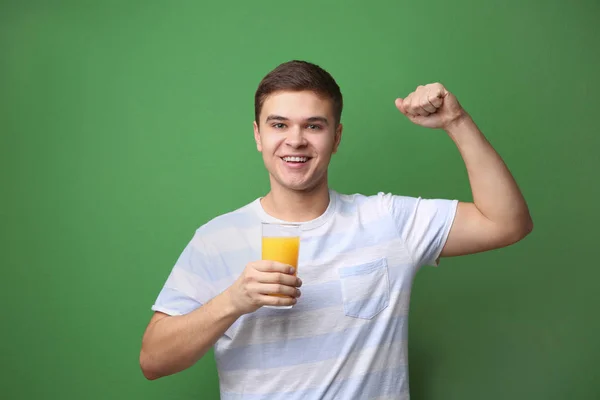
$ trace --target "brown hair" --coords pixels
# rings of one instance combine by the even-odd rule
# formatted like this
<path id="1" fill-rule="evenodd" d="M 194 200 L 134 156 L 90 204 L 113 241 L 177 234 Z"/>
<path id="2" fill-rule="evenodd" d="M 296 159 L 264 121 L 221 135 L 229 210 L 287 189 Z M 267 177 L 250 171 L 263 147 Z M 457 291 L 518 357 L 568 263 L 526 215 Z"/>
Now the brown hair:
<path id="1" fill-rule="evenodd" d="M 293 60 L 288 62 L 281 64 L 265 76 L 260 83 L 255 94 L 255 122 L 260 125 L 259 116 L 266 98 L 273 93 L 279 91 L 298 91 L 309 90 L 332 101 L 333 112 L 336 126 L 340 123 L 343 105 L 342 95 L 339 87 L 333 77 L 326 71 L 317 65 L 309 62 L 297 60 Z"/>

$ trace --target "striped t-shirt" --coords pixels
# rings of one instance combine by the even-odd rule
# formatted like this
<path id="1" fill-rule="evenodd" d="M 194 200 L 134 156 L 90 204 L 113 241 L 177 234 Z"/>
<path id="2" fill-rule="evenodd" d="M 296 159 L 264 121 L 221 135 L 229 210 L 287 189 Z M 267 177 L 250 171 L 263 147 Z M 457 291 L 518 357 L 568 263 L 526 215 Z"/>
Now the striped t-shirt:
<path id="1" fill-rule="evenodd" d="M 375 195 L 344 195 L 330 189 L 330 204 L 321 217 L 302 223 L 298 273 L 303 282 L 302 295 L 292 309 L 263 308 L 239 318 L 214 345 L 222 400 L 243 399 L 293 400 L 298 399 L 408 399 L 407 328 L 410 292 L 415 274 L 422 265 L 436 265 L 456 212 L 457 200 L 426 199 L 379 193 Z M 235 281 L 248 263 L 261 259 L 261 222 L 278 222 L 261 207 L 260 198 L 247 205 L 214 219 L 199 228 L 178 259 L 152 309 L 172 315 L 189 313 L 223 291 Z"/>

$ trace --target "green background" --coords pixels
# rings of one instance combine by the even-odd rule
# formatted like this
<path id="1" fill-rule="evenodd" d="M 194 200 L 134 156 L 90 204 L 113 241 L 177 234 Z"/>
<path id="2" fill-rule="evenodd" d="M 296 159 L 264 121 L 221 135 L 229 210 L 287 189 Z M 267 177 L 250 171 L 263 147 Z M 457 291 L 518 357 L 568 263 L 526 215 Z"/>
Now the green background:
<path id="1" fill-rule="evenodd" d="M 218 382 L 212 353 L 188 371 L 152 382 L 144 380 L 138 365 L 141 336 L 151 315 L 150 308 L 178 255 L 197 227 L 213 217 L 245 204 L 268 191 L 268 179 L 252 139 L 253 95 L 260 78 L 279 63 L 292 59 L 312 60 L 333 73 L 345 97 L 343 142 L 329 169 L 332 188 L 345 193 L 389 191 L 400 194 L 471 200 L 465 168 L 455 146 L 444 133 L 414 126 L 394 108 L 394 99 L 425 83 L 440 81 L 455 94 L 511 168 L 529 203 L 535 223 L 534 232 L 518 245 L 487 253 L 445 260 L 439 268 L 423 268 L 415 282 L 410 315 L 410 381 L 413 399 L 599 399 L 600 314 L 598 309 L 599 144 L 599 4 L 596 0 L 562 1 L 323 1 L 298 2 L 106 1 L 1 1 L 0 6 L 0 217 L 2 321 L 0 331 L 0 397 L 7 399 L 218 399 Z"/>

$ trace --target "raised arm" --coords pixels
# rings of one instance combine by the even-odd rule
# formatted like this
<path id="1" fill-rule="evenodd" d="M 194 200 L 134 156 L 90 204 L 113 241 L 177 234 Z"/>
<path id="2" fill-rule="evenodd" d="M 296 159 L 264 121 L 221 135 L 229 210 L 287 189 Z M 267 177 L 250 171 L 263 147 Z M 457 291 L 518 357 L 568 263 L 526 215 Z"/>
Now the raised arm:
<path id="1" fill-rule="evenodd" d="M 396 100 L 396 107 L 415 124 L 425 127 L 445 130 L 456 145 L 465 163 L 472 192 L 473 202 L 459 202 L 455 218 L 447 240 L 441 254 L 442 257 L 463 255 L 485 251 L 507 246 L 524 238 L 534 227 L 526 202 L 511 173 L 501 158 L 478 128 L 470 116 L 461 106 L 454 95 L 447 91 L 443 85 L 435 83 L 419 87 L 404 99 L 400 98 Z"/>

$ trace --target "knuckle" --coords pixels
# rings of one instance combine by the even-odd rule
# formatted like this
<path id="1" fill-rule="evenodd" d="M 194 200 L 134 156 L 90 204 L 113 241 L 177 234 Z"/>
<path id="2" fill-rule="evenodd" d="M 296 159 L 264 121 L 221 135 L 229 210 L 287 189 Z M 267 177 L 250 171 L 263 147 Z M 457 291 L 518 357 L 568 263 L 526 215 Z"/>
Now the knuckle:
<path id="1" fill-rule="evenodd" d="M 264 270 L 265 266 L 265 265 L 264 261 L 260 260 L 262 261 L 258 261 L 251 264 L 251 270 L 254 271 L 259 271 Z"/>
<path id="2" fill-rule="evenodd" d="M 250 302 L 252 306 L 256 306 L 260 305 L 260 303 L 259 299 L 252 297 L 251 296 Z"/>
<path id="3" fill-rule="evenodd" d="M 252 297 L 254 291 L 254 287 L 252 283 L 249 283 L 245 285 L 244 290 L 246 295 L 250 297 Z"/>

